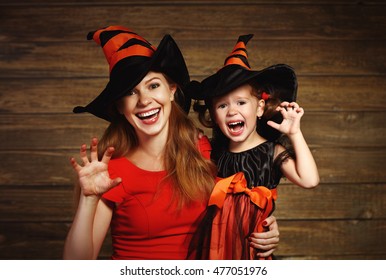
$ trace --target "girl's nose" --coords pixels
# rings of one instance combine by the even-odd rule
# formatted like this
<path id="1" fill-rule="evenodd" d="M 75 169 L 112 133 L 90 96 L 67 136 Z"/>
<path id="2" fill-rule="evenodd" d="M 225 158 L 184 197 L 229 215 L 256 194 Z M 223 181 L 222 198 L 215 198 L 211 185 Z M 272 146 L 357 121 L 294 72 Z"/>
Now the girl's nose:
<path id="1" fill-rule="evenodd" d="M 237 114 L 238 112 L 236 108 L 234 107 L 236 106 L 230 105 L 228 111 L 228 115 L 231 115 L 232 116 Z"/>

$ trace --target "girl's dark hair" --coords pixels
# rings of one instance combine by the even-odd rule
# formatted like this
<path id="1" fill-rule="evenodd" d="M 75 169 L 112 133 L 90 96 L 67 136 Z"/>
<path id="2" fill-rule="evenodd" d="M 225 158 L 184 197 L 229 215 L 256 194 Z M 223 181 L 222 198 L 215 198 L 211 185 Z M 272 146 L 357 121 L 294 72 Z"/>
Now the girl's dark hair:
<path id="1" fill-rule="evenodd" d="M 262 99 L 263 92 L 269 94 L 269 98 L 265 100 L 264 112 L 261 118 L 257 120 L 257 131 L 263 138 L 281 145 L 286 149 L 276 157 L 274 164 L 276 166 L 280 166 L 287 158 L 295 158 L 295 154 L 291 143 L 287 136 L 281 133 L 267 124 L 269 120 L 279 123 L 281 123 L 283 119 L 281 113 L 275 110 L 282 101 L 278 98 L 282 89 L 269 85 L 264 85 L 260 82 L 251 80 L 247 83 L 252 87 L 252 92 L 259 100 Z M 212 128 L 212 159 L 216 162 L 220 155 L 227 150 L 229 144 L 229 140 L 222 132 L 217 125 L 213 122 L 212 111 L 212 99 L 205 100 L 205 104 L 201 101 L 194 101 L 193 110 L 198 113 L 198 118 L 203 127 Z"/>

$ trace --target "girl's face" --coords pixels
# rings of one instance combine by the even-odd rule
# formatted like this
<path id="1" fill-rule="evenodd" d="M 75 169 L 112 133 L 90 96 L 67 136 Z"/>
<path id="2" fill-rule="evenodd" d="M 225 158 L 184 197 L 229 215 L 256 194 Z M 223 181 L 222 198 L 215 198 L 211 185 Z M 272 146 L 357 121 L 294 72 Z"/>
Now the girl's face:
<path id="1" fill-rule="evenodd" d="M 248 147 L 255 144 L 257 137 L 259 137 L 256 131 L 257 122 L 257 118 L 263 114 L 264 106 L 264 100 L 260 100 L 252 93 L 252 88 L 248 83 L 239 87 L 225 95 L 213 99 L 213 108 L 212 112 L 215 121 L 225 136 L 230 139 L 231 146 L 234 145 Z"/>
<path id="2" fill-rule="evenodd" d="M 171 102 L 174 100 L 174 94 L 176 90 L 176 85 L 170 85 L 162 73 L 152 72 L 150 71 L 142 80 L 139 84 L 138 84 L 122 98 L 118 108 L 121 114 L 123 114 L 136 131 L 138 137 L 145 136 L 152 136 L 157 135 L 163 132 L 167 135 L 170 114 L 172 106 Z"/>

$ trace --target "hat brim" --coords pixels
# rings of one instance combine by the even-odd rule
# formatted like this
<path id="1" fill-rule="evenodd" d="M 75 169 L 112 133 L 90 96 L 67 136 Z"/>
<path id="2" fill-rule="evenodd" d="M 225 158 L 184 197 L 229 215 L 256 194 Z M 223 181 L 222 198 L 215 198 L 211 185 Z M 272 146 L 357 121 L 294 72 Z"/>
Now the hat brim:
<path id="1" fill-rule="evenodd" d="M 150 71 L 160 72 L 165 74 L 182 89 L 187 85 L 190 79 L 186 64 L 181 52 L 173 38 L 169 35 L 165 35 L 154 53 L 151 57 L 139 56 L 133 56 L 122 59 L 115 65 L 110 74 L 110 79 L 104 90 L 93 100 L 87 106 L 78 106 L 73 109 L 73 113 L 80 113 L 87 112 L 110 122 L 115 121 L 116 114 L 112 108 L 116 101 L 126 95 L 128 91 L 134 88 L 147 74 Z M 181 102 L 180 106 L 185 110 L 189 111 L 191 102 L 190 98 L 180 98 L 176 100 Z"/>
<path id="2" fill-rule="evenodd" d="M 259 85 L 264 86 L 269 85 L 274 87 L 278 98 L 282 101 L 287 101 L 291 102 L 296 100 L 297 90 L 297 79 L 294 70 L 289 65 L 281 64 L 273 65 L 258 71 L 253 71 L 236 64 L 232 64 L 224 67 L 214 74 L 205 79 L 199 84 L 195 83 L 191 83 L 189 90 L 189 93 L 192 98 L 198 100 L 205 100 L 207 101 L 213 98 L 227 94 L 235 89 L 251 80 L 255 80 Z"/>

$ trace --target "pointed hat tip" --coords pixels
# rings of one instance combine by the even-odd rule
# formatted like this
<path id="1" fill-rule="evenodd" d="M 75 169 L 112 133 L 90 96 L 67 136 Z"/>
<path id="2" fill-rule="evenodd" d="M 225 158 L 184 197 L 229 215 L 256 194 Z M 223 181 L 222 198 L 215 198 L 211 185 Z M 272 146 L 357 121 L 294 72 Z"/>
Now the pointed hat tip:
<path id="1" fill-rule="evenodd" d="M 249 41 L 254 35 L 255 34 L 246 34 L 248 35 L 243 35 L 239 36 L 238 42 L 244 42 L 242 43 L 247 44 Z"/>

